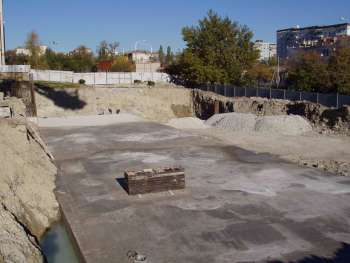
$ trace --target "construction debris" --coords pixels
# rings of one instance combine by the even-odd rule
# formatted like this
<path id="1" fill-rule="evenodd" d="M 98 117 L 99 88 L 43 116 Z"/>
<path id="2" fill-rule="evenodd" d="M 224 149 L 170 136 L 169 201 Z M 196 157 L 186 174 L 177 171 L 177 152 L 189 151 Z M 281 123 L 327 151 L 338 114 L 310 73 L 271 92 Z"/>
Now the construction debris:
<path id="1" fill-rule="evenodd" d="M 129 195 L 134 195 L 150 193 L 162 192 L 172 190 L 179 190 L 185 188 L 185 172 L 184 168 L 178 167 L 173 168 L 147 169 L 140 171 L 126 171 L 125 174 L 126 185 Z"/>

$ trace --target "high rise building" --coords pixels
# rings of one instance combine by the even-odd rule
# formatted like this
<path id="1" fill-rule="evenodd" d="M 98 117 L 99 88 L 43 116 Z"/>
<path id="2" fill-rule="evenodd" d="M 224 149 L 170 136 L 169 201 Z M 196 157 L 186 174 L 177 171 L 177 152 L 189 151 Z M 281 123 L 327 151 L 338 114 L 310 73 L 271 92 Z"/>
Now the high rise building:
<path id="1" fill-rule="evenodd" d="M 3 13 L 3 0 L 0 0 L 0 65 L 5 65 L 5 35 L 4 30 Z"/>
<path id="2" fill-rule="evenodd" d="M 276 56 L 276 44 L 272 43 L 264 42 L 261 40 L 256 40 L 254 44 L 254 48 L 258 50 L 259 50 L 260 54 L 259 60 L 262 61 L 267 61 L 272 58 Z"/>
<path id="3" fill-rule="evenodd" d="M 292 58 L 301 51 L 313 51 L 319 53 L 321 57 L 328 58 L 336 48 L 343 45 L 350 47 L 350 23 L 343 23 L 341 24 L 323 26 L 316 26 L 300 28 L 298 27 L 279 30 L 277 32 L 277 57 L 282 60 Z"/>

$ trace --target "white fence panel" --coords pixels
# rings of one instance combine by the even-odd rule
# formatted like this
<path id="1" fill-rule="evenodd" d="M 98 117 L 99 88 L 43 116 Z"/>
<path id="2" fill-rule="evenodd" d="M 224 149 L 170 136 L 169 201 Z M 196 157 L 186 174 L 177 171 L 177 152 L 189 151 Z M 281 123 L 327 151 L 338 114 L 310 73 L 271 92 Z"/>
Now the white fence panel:
<path id="1" fill-rule="evenodd" d="M 94 73 L 74 73 L 73 76 L 73 82 L 78 84 L 81 79 L 85 80 L 85 83 L 88 85 L 94 85 L 95 80 L 95 76 Z"/>
<path id="2" fill-rule="evenodd" d="M 29 73 L 31 67 L 28 65 L 3 65 L 1 66 L 0 67 L 0 72 L 3 73 Z"/>
<path id="3" fill-rule="evenodd" d="M 33 79 L 39 81 L 44 81 L 63 82 L 73 82 L 73 77 L 74 73 L 70 71 L 60 71 L 42 70 L 31 70 L 31 72 L 33 75 Z"/>
<path id="4" fill-rule="evenodd" d="M 79 79 L 83 79 L 87 85 L 101 85 L 132 84 L 136 80 L 146 81 L 165 82 L 169 82 L 169 77 L 166 73 L 152 72 L 114 72 L 80 73 L 76 73 L 69 71 L 38 70 L 30 70 L 33 75 L 33 79 L 37 81 L 43 81 L 66 82 L 79 83 Z"/>

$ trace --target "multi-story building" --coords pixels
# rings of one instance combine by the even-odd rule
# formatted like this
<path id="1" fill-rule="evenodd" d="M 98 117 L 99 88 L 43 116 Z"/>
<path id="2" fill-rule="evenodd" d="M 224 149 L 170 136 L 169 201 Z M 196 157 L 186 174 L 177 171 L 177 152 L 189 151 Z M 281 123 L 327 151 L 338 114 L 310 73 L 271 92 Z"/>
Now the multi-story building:
<path id="1" fill-rule="evenodd" d="M 15 49 L 16 55 L 19 55 L 30 56 L 31 54 L 30 50 L 26 48 L 25 48 L 20 47 Z M 44 45 L 40 45 L 39 48 L 39 55 L 41 56 L 45 54 L 48 48 L 48 46 Z"/>
<path id="2" fill-rule="evenodd" d="M 259 50 L 260 54 L 259 60 L 262 61 L 266 61 L 276 56 L 277 50 L 276 44 L 272 43 L 264 42 L 261 40 L 256 40 L 254 44 L 254 48 L 258 50 Z"/>
<path id="3" fill-rule="evenodd" d="M 277 57 L 282 60 L 292 58 L 301 51 L 313 51 L 319 53 L 323 57 L 328 58 L 339 45 L 350 45 L 350 23 L 343 23 L 341 24 L 323 26 L 314 26 L 301 28 L 299 27 L 277 30 Z"/>

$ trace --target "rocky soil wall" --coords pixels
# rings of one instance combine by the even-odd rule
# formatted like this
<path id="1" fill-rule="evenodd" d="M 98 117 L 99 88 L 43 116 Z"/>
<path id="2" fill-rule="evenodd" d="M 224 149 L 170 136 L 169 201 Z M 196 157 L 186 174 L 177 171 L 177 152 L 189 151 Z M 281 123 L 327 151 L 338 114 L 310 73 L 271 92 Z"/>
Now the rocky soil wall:
<path id="1" fill-rule="evenodd" d="M 57 220 L 59 215 L 59 207 L 54 194 L 55 184 L 56 168 L 51 161 L 40 138 L 33 127 L 25 121 L 25 115 L 20 109 L 24 110 L 24 104 L 18 99 L 12 98 L 5 101 L 11 108 L 14 114 L 12 119 L 0 119 L 0 168 L 1 172 L 0 181 L 0 262 L 9 262 L 13 263 L 26 262 L 43 262 L 43 257 L 39 246 L 38 241 L 53 222 Z"/>
<path id="2" fill-rule="evenodd" d="M 267 116 L 274 115 L 290 115 L 288 114 L 298 115 L 304 117 L 310 121 L 316 131 L 323 133 L 336 133 L 350 135 L 350 106 L 345 106 L 339 109 L 334 109 L 310 102 L 295 102 L 283 100 L 256 98 L 230 98 L 215 94 L 211 92 L 206 92 L 199 90 L 192 91 L 194 111 L 196 116 L 202 119 L 208 119 L 216 113 L 226 113 L 230 112 L 245 113 L 252 113 L 258 115 L 263 115 Z"/>

